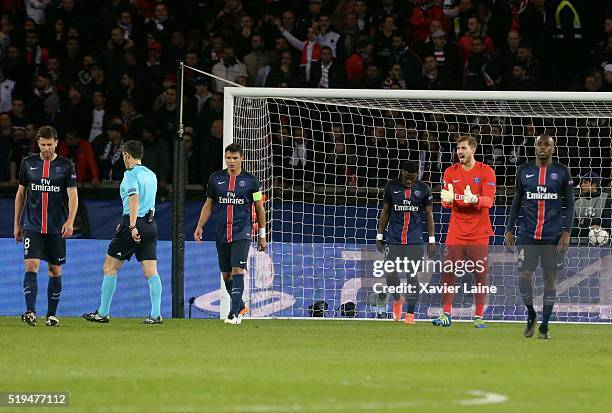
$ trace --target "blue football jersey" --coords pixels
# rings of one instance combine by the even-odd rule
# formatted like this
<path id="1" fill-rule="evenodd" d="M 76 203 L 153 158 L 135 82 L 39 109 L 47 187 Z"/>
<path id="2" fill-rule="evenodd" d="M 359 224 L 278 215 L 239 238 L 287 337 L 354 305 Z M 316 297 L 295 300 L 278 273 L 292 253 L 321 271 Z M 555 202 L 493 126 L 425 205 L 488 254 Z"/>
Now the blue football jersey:
<path id="1" fill-rule="evenodd" d="M 521 205 L 523 205 L 522 222 L 520 229 L 520 235 L 536 240 L 556 240 L 564 229 L 571 233 L 574 211 L 573 181 L 569 169 L 556 161 L 547 166 L 537 166 L 534 160 L 520 166 L 517 172 L 515 193 L 507 228 L 512 233 Z"/>
<path id="2" fill-rule="evenodd" d="M 67 188 L 76 187 L 76 176 L 74 164 L 69 160 L 60 156 L 51 161 L 43 160 L 38 153 L 27 157 L 22 160 L 19 175 L 19 184 L 26 188 L 26 197 L 25 210 L 23 214 L 23 229 L 46 234 L 59 234 L 68 216 L 68 201 Z"/>
<path id="3" fill-rule="evenodd" d="M 390 213 L 388 229 L 387 243 L 404 245 L 413 244 L 423 244 L 423 233 L 425 229 L 423 225 L 426 221 L 425 208 L 432 205 L 432 197 L 431 188 L 421 181 L 417 181 L 409 187 L 406 187 L 399 178 L 388 182 L 385 186 L 384 195 L 384 203 L 390 205 Z"/>
<path id="4" fill-rule="evenodd" d="M 138 217 L 143 217 L 151 210 L 155 210 L 155 205 L 157 186 L 157 178 L 154 172 L 145 166 L 138 164 L 124 172 L 124 176 L 120 185 L 120 195 L 122 199 L 123 211 L 123 215 L 129 215 L 129 197 L 134 194 L 139 194 L 139 200 Z"/>
<path id="5" fill-rule="evenodd" d="M 217 242 L 230 243 L 237 240 L 252 240 L 252 207 L 254 202 L 253 195 L 260 192 L 260 181 L 250 173 L 243 171 L 237 176 L 231 176 L 225 169 L 212 174 L 208 184 L 207 197 L 213 199 L 213 216 L 216 223 L 215 232 Z"/>

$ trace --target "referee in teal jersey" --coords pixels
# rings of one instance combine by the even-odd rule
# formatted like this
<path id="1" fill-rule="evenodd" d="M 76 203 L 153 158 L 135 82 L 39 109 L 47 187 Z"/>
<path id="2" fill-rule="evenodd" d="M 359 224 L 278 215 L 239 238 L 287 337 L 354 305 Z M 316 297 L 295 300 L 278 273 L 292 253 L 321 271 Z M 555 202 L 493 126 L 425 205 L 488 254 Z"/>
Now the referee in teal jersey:
<path id="1" fill-rule="evenodd" d="M 117 227 L 115 236 L 109 246 L 103 268 L 104 277 L 101 290 L 101 301 L 99 309 L 91 313 L 83 314 L 83 318 L 89 321 L 103 323 L 108 323 L 111 301 L 116 288 L 117 274 L 124 261 L 129 260 L 134 253 L 147 279 L 150 291 L 151 307 L 150 315 L 144 320 L 144 324 L 162 324 L 161 305 L 162 284 L 157 269 L 157 258 L 156 254 L 157 238 L 157 227 L 154 217 L 157 186 L 157 179 L 155 173 L 141 164 L 144 149 L 141 141 L 129 140 L 123 146 L 123 159 L 126 169 L 120 188 L 120 193 L 123 205 L 123 213 L 122 222 Z"/>

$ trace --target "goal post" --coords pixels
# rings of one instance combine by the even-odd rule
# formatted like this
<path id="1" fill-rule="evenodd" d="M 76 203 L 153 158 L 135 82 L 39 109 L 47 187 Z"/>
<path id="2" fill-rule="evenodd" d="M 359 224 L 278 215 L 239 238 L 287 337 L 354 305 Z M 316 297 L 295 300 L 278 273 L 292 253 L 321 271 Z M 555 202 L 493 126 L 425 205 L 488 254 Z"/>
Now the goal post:
<path id="1" fill-rule="evenodd" d="M 516 169 L 523 162 L 531 158 L 535 136 L 546 131 L 555 137 L 557 144 L 556 160 L 568 165 L 574 177 L 578 196 L 580 176 L 590 170 L 609 183 L 612 154 L 611 133 L 612 93 L 381 90 L 247 88 L 225 87 L 224 92 L 223 147 L 235 141 L 245 149 L 244 169 L 258 177 L 267 200 L 265 205 L 268 221 L 269 247 L 266 255 L 252 249 L 246 281 L 245 299 L 253 317 L 309 317 L 314 316 L 371 318 L 389 313 L 391 301 L 376 294 L 373 267 L 381 257 L 375 247 L 376 226 L 382 203 L 382 189 L 386 181 L 398 177 L 400 161 L 410 159 L 420 162 L 419 177 L 433 188 L 437 243 L 444 242 L 450 211 L 441 209 L 438 195 L 442 173 L 454 160 L 453 140 L 459 134 L 473 134 L 480 143 L 475 158 L 495 168 L 498 181 L 497 201 L 490 214 L 495 234 L 490 250 L 490 283 L 499 286 L 498 293 L 488 296 L 487 317 L 504 321 L 523 320 L 524 309 L 519 292 L 514 254 L 506 252 L 502 244 L 504 227 L 512 199 Z M 610 245 L 592 246 L 578 236 L 573 238 L 565 270 L 559 276 L 555 316 L 558 321 L 610 321 L 611 313 Z M 420 296 L 417 318 L 428 318 L 438 313 L 441 305 L 439 295 L 429 294 Z M 473 300 L 465 294 L 455 297 L 456 316 L 460 318 L 472 313 Z M 419 281 L 440 285 L 440 275 L 433 270 L 419 273 Z M 221 319 L 227 315 L 230 300 L 221 281 Z M 536 306 L 541 305 L 542 285 L 540 270 L 536 274 Z"/>

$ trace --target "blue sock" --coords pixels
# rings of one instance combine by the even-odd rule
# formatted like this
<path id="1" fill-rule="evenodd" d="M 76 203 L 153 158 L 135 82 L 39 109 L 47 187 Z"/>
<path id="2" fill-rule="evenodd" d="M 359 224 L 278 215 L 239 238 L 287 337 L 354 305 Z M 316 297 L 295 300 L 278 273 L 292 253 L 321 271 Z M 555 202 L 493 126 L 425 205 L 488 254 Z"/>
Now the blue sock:
<path id="1" fill-rule="evenodd" d="M 233 284 L 233 280 L 234 279 L 230 278 L 226 280 L 224 280 L 225 287 L 227 292 L 230 296 L 231 297 L 232 288 Z M 245 308 L 245 304 L 244 301 L 241 300 L 240 310 L 244 309 Z"/>
<path id="2" fill-rule="evenodd" d="M 151 311 L 150 315 L 152 318 L 156 318 L 160 317 L 161 313 L 161 306 L 162 286 L 160 277 L 156 274 L 157 275 L 152 276 L 148 281 L 150 291 L 151 307 Z"/>
<path id="3" fill-rule="evenodd" d="M 49 280 L 47 293 L 48 299 L 48 307 L 47 316 L 55 316 L 60 299 L 61 295 L 62 287 L 61 275 L 60 277 L 50 277 Z"/>
<path id="4" fill-rule="evenodd" d="M 38 289 L 37 280 L 37 272 L 26 272 L 24 278 L 23 289 L 27 310 L 29 312 L 35 312 L 36 305 L 36 301 Z"/>
<path id="5" fill-rule="evenodd" d="M 231 309 L 230 313 L 236 315 L 239 313 L 242 308 L 243 303 L 242 298 L 243 293 L 244 289 L 244 274 L 233 275 L 233 283 L 231 293 Z"/>
<path id="6" fill-rule="evenodd" d="M 117 278 L 116 275 L 105 275 L 103 279 L 101 290 L 101 299 L 100 306 L 98 312 L 101 316 L 105 316 L 109 315 L 110 307 L 112 300 L 113 295 L 116 289 Z"/>

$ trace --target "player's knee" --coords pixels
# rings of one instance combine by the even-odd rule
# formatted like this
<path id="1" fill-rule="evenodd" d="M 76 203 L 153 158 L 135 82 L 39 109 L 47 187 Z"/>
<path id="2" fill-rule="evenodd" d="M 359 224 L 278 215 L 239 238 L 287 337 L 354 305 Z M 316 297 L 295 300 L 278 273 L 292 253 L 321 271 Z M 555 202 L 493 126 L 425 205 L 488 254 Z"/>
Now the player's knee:
<path id="1" fill-rule="evenodd" d="M 232 277 L 232 273 L 230 272 L 222 272 L 222 276 L 224 280 L 228 280 Z"/>
<path id="2" fill-rule="evenodd" d="M 157 270 L 156 261 L 150 260 L 146 260 L 141 262 L 141 267 L 146 277 L 150 277 L 157 274 Z"/>
<path id="3" fill-rule="evenodd" d="M 243 268 L 239 267 L 232 267 L 231 276 L 239 275 L 243 275 L 245 271 Z"/>
<path id="4" fill-rule="evenodd" d="M 39 270 L 40 265 L 40 261 L 38 260 L 26 260 L 25 263 L 25 268 L 26 272 L 36 272 L 36 274 Z"/>
<path id="5" fill-rule="evenodd" d="M 104 275 L 112 275 L 116 274 L 121 265 L 121 261 L 115 259 L 109 256 L 107 256 L 103 265 L 103 271 Z"/>
<path id="6" fill-rule="evenodd" d="M 523 272 L 519 272 L 519 277 L 524 280 L 531 280 L 532 276 L 532 272 L 530 271 L 521 271 Z"/>
<path id="7" fill-rule="evenodd" d="M 50 277 L 60 277 L 62 273 L 61 266 L 57 265 L 49 265 L 48 268 L 48 272 Z"/>

